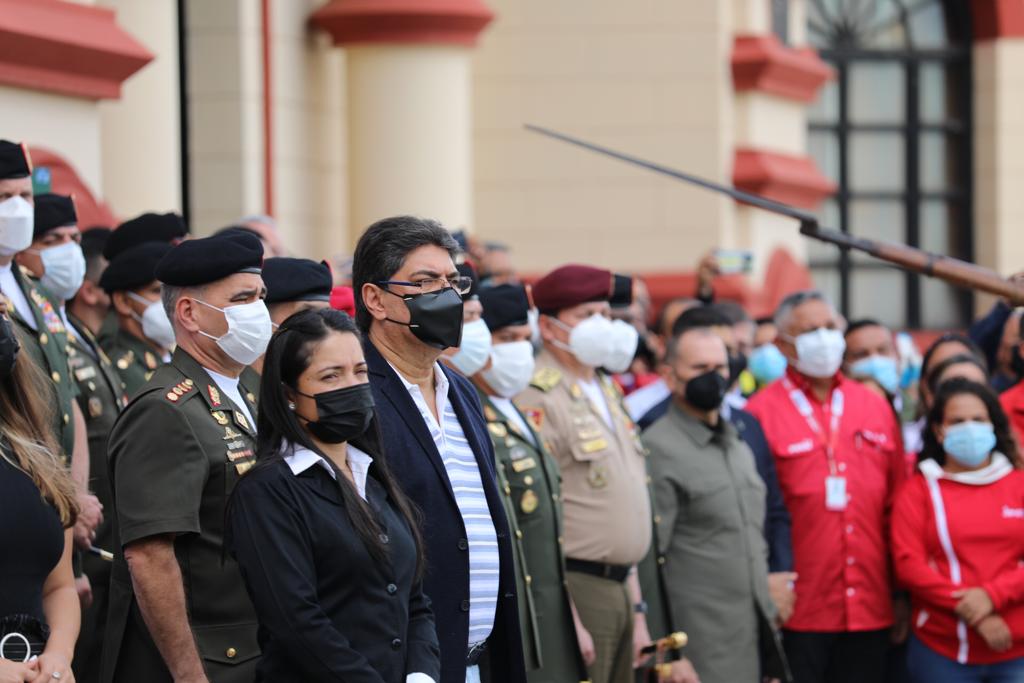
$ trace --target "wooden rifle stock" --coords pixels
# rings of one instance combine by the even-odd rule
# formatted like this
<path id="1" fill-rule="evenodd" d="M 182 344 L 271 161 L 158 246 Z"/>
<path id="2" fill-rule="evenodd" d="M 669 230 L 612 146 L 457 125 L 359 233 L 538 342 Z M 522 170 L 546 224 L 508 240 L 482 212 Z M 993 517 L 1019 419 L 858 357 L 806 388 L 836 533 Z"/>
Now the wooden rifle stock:
<path id="1" fill-rule="evenodd" d="M 821 228 L 813 214 L 764 197 L 733 188 L 552 130 L 528 124 L 524 127 L 530 131 L 653 171 L 653 172 L 726 195 L 736 200 L 773 213 L 799 220 L 801 234 L 842 248 L 863 252 L 906 270 L 941 279 L 956 286 L 983 291 L 1005 298 L 1013 305 L 1024 305 L 1024 288 L 988 269 L 966 261 L 927 252 L 921 249 L 900 244 L 858 237 L 836 230 Z"/>

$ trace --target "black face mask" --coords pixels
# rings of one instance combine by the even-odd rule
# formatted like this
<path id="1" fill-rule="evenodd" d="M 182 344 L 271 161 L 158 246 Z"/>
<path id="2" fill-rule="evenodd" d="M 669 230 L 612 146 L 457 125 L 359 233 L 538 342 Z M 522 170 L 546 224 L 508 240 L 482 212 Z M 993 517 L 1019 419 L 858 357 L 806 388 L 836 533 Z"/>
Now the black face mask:
<path id="1" fill-rule="evenodd" d="M 338 443 L 347 442 L 364 434 L 374 416 L 374 401 L 369 384 L 361 384 L 312 395 L 300 394 L 316 401 L 318 420 L 310 421 L 304 416 L 297 414 L 307 421 L 307 427 L 314 437 L 325 443 Z"/>
<path id="2" fill-rule="evenodd" d="M 690 380 L 686 384 L 684 396 L 685 400 L 696 408 L 706 411 L 714 410 L 720 407 L 728 388 L 728 380 L 716 371 L 709 371 Z"/>
<path id="3" fill-rule="evenodd" d="M 729 384 L 731 385 L 738 381 L 740 375 L 747 367 L 747 357 L 741 353 L 730 354 L 728 359 L 729 371 Z"/>
<path id="4" fill-rule="evenodd" d="M 20 345 L 17 339 L 12 322 L 4 316 L 0 316 L 0 378 L 6 378 L 12 373 L 20 347 Z"/>
<path id="5" fill-rule="evenodd" d="M 410 314 L 410 321 L 406 323 L 387 318 L 391 322 L 409 327 L 414 336 L 429 346 L 443 350 L 452 347 L 458 347 L 461 343 L 463 319 L 463 299 L 453 288 L 449 287 L 436 292 L 408 295 L 400 295 L 385 289 L 385 291 L 403 299 Z"/>

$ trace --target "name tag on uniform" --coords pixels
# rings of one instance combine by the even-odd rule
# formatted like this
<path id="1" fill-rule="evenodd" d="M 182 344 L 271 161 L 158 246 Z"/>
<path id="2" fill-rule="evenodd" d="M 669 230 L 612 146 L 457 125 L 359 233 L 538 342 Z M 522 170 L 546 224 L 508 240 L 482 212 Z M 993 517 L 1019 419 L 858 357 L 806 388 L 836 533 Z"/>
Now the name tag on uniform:
<path id="1" fill-rule="evenodd" d="M 825 479 L 826 495 L 826 508 L 830 511 L 842 511 L 846 509 L 847 504 L 846 481 L 845 477 L 834 476 L 830 476 Z"/>

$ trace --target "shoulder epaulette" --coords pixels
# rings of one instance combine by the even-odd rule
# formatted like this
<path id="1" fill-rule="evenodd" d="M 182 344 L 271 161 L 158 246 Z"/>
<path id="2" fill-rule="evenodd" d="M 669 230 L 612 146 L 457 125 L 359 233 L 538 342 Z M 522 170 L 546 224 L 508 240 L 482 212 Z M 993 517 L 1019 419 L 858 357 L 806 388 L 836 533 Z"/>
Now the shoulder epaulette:
<path id="1" fill-rule="evenodd" d="M 194 392 L 196 388 L 193 379 L 185 379 L 172 386 L 165 392 L 165 399 L 170 402 L 175 404 L 179 403 Z"/>
<path id="2" fill-rule="evenodd" d="M 562 376 L 562 372 L 555 368 L 549 367 L 545 367 L 536 371 L 531 380 L 531 385 L 536 388 L 544 392 L 548 392 L 560 383 Z"/>

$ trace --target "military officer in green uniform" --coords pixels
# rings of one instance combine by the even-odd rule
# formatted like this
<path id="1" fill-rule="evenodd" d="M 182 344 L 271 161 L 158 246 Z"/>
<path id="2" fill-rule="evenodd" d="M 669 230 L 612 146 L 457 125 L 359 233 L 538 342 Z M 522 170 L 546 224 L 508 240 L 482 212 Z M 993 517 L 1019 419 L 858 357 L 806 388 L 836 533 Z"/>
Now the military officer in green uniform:
<path id="1" fill-rule="evenodd" d="M 236 563 L 223 552 L 225 510 L 232 489 L 255 462 L 256 410 L 252 390 L 239 382 L 243 369 L 264 352 L 272 331 L 261 274 L 262 245 L 249 235 L 227 235 L 183 242 L 169 251 L 156 266 L 156 276 L 163 286 L 162 299 L 173 320 L 177 346 L 170 364 L 161 367 L 128 403 L 115 425 L 108 445 L 119 545 L 114 562 L 102 681 L 144 681 L 151 683 L 178 680 L 230 683 L 252 682 L 259 654 L 256 617 Z"/>
<path id="2" fill-rule="evenodd" d="M 103 518 L 100 502 L 88 491 L 89 457 L 84 419 L 75 401 L 77 389 L 70 377 L 67 348 L 68 338 L 62 308 L 66 295 L 81 283 L 81 253 L 77 243 L 80 238 L 73 202 L 70 197 L 48 194 L 33 198 L 31 186 L 31 163 L 23 146 L 0 140 L 0 202 L 22 203 L 21 209 L 4 217 L 3 243 L 0 247 L 0 291 L 4 295 L 24 349 L 53 381 L 54 431 L 77 488 L 77 499 L 80 509 L 74 531 L 76 546 L 80 549 L 88 549 Z M 76 554 L 76 586 L 84 602 L 88 602 L 90 591 L 88 579 L 83 576 Z M 31 276 L 43 278 L 41 284 Z"/>
<path id="3" fill-rule="evenodd" d="M 90 487 L 108 512 L 103 522 L 97 529 L 93 543 L 97 551 L 82 556 L 82 566 L 92 585 L 93 599 L 91 606 L 83 609 L 81 630 L 76 646 L 73 668 L 77 683 L 95 683 L 99 680 L 103 633 L 108 612 L 111 563 L 110 551 L 115 545 L 113 534 L 113 511 L 107 463 L 107 441 L 115 420 L 126 402 L 124 385 L 109 359 L 97 343 L 95 336 L 102 324 L 109 306 L 109 298 L 97 284 L 107 263 L 102 255 L 103 244 L 110 233 L 110 229 L 94 228 L 83 233 L 81 245 L 86 266 L 84 280 L 76 295 L 66 305 L 69 336 L 69 362 L 72 376 L 78 387 L 78 404 L 85 417 L 90 455 Z"/>
<path id="4" fill-rule="evenodd" d="M 125 385 L 128 396 L 133 396 L 170 357 L 169 350 L 174 346 L 174 331 L 161 302 L 161 286 L 154 274 L 156 263 L 173 247 L 165 242 L 149 242 L 130 247 L 116 255 L 109 265 L 99 283 L 111 298 L 111 308 L 118 321 L 117 331 L 100 339 L 101 346 L 112 360 Z"/>
<path id="5" fill-rule="evenodd" d="M 575 612 L 567 588 L 563 553 L 561 492 L 558 467 L 540 437 L 510 400 L 525 389 L 533 375 L 534 363 L 528 319 L 529 303 L 525 288 L 520 285 L 500 285 L 480 290 L 479 298 L 483 309 L 483 319 L 491 332 L 493 345 L 487 366 L 471 378 L 478 390 L 494 447 L 501 487 L 505 495 L 507 514 L 517 540 L 517 555 L 526 578 L 519 594 L 524 646 L 528 663 L 527 679 L 532 683 L 561 683 L 587 680 L 587 673 L 577 634 Z M 592 643 L 587 642 L 588 655 L 592 655 Z"/>

